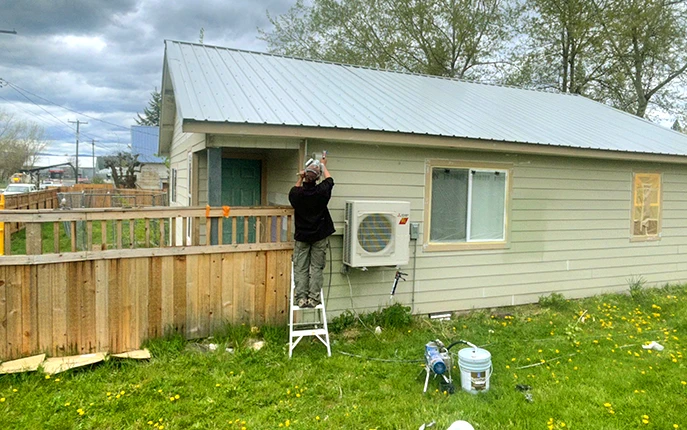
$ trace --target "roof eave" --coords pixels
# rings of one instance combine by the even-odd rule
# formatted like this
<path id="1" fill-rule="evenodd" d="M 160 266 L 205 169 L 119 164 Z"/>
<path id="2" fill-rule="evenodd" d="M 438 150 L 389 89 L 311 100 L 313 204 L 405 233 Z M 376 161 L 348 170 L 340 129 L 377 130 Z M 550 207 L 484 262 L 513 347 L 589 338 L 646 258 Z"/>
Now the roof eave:
<path id="1" fill-rule="evenodd" d="M 399 132 L 381 131 L 289 125 L 258 124 L 202 121 L 184 118 L 181 130 L 185 132 L 261 137 L 285 137 L 305 139 L 318 139 L 367 144 L 432 147 L 522 154 L 577 157 L 598 159 L 687 164 L 687 156 L 678 155 L 609 150 L 590 148 L 580 148 L 551 144 L 498 141 L 456 136 L 442 136 Z"/>

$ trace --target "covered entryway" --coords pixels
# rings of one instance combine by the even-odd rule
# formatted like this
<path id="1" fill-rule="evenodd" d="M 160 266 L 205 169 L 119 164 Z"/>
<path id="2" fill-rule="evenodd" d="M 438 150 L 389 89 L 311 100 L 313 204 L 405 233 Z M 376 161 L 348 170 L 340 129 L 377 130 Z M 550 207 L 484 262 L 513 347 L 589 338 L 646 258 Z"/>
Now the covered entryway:
<path id="1" fill-rule="evenodd" d="M 262 187 L 261 181 L 262 175 L 262 161 L 258 159 L 244 159 L 222 158 L 222 204 L 230 206 L 241 206 L 248 207 L 261 205 Z M 232 243 L 232 231 L 231 227 L 228 223 L 229 219 L 225 219 L 223 229 L 223 243 Z M 250 217 L 248 224 L 248 243 L 255 243 L 255 217 Z M 236 234 L 238 239 L 244 237 L 244 224 L 238 224 Z"/>

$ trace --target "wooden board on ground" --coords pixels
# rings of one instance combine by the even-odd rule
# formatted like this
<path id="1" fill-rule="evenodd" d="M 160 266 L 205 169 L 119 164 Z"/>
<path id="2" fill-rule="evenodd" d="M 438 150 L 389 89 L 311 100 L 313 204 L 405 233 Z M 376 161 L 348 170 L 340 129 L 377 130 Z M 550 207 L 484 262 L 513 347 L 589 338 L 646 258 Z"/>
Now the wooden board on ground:
<path id="1" fill-rule="evenodd" d="M 45 373 L 51 375 L 66 371 L 67 370 L 92 364 L 97 363 L 104 360 L 106 355 L 105 353 L 94 353 L 92 354 L 88 354 L 73 356 L 48 358 L 43 364 L 43 369 Z"/>
<path id="2" fill-rule="evenodd" d="M 40 354 L 38 355 L 24 358 L 10 361 L 4 362 L 0 365 L 0 374 L 20 373 L 21 372 L 36 371 L 40 365 L 44 362 L 46 354 Z"/>
<path id="3" fill-rule="evenodd" d="M 113 354 L 109 357 L 127 359 L 146 360 L 151 358 L 151 354 L 147 348 L 144 349 L 125 352 L 123 353 Z"/>

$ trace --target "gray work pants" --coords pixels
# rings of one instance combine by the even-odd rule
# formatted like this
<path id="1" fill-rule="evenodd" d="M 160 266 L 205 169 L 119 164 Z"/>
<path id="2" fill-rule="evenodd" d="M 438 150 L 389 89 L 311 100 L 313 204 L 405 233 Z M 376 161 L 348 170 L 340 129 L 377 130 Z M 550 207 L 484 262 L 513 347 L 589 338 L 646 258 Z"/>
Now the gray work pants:
<path id="1" fill-rule="evenodd" d="M 302 298 L 311 298 L 321 303 L 320 292 L 323 286 L 323 270 L 325 269 L 327 238 L 313 243 L 295 241 L 293 256 L 295 291 L 295 300 Z"/>

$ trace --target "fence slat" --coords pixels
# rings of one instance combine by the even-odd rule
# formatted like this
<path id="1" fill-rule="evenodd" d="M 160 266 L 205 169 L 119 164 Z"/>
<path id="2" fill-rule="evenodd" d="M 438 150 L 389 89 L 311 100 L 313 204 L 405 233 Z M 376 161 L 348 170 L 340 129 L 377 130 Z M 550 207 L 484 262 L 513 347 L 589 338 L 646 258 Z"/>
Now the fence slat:
<path id="1" fill-rule="evenodd" d="M 135 248 L 135 228 L 136 220 L 134 219 L 130 219 L 129 222 L 129 248 L 131 249 Z"/>
<path id="2" fill-rule="evenodd" d="M 92 221 L 87 221 L 86 223 L 87 237 L 87 246 L 86 250 L 88 251 L 92 251 L 93 249 L 93 228 Z"/>
<path id="3" fill-rule="evenodd" d="M 7 279 L 7 271 L 11 269 L 8 267 L 0 267 L 0 321 L 6 322 L 4 323 L 0 323 L 0 359 L 3 357 L 9 357 L 10 355 L 8 348 L 8 328 L 6 324 L 8 312 L 8 302 L 7 298 L 9 285 Z"/>
<path id="4" fill-rule="evenodd" d="M 53 225 L 53 247 L 54 253 L 60 253 L 60 223 L 58 222 L 54 222 Z"/>
<path id="5" fill-rule="evenodd" d="M 8 266 L 6 271 L 7 301 L 6 309 L 7 309 L 6 323 L 7 331 L 7 350 L 10 357 L 22 357 L 22 281 L 20 276 L 23 271 L 23 267 L 19 266 Z"/>
<path id="6" fill-rule="evenodd" d="M 42 254 L 42 224 L 36 223 L 27 223 L 25 228 L 26 248 L 26 254 L 31 255 Z"/>
<path id="7" fill-rule="evenodd" d="M 102 222 L 101 220 L 101 250 L 106 250 L 108 249 L 107 236 L 107 221 L 103 220 Z"/>
<path id="8" fill-rule="evenodd" d="M 164 218 L 162 218 L 158 220 L 159 224 L 159 247 L 166 247 L 165 235 L 165 231 Z"/>
<path id="9" fill-rule="evenodd" d="M 163 335 L 162 314 L 162 282 L 163 272 L 162 257 L 154 257 L 150 259 L 150 269 L 149 273 L 150 277 L 148 299 L 148 312 L 147 331 L 144 338 L 155 338 Z"/>
<path id="10" fill-rule="evenodd" d="M 109 297 L 108 278 L 108 266 L 107 262 L 103 260 L 95 261 L 94 269 L 95 273 L 95 319 L 96 341 L 97 351 L 107 351 L 110 349 L 109 340 L 109 306 L 108 301 Z"/>
<path id="11" fill-rule="evenodd" d="M 35 310 L 37 307 L 37 297 L 35 293 L 36 285 L 36 266 L 22 266 L 21 300 L 22 324 L 22 353 L 27 356 L 37 349 L 37 316 Z"/>
<path id="12" fill-rule="evenodd" d="M 80 338 L 78 351 L 82 354 L 87 354 L 96 351 L 96 308 L 95 304 L 96 300 L 96 291 L 94 271 L 94 261 L 85 261 L 81 263 L 82 271 L 82 281 L 79 285 L 80 300 L 81 304 L 80 315 Z"/>
<path id="13" fill-rule="evenodd" d="M 232 244 L 236 244 L 237 242 L 237 217 L 231 217 L 232 229 Z"/>
<path id="14" fill-rule="evenodd" d="M 123 225 L 122 227 L 123 221 L 121 220 L 117 220 L 116 223 L 116 248 L 118 249 L 122 249 L 122 243 L 123 237 L 122 239 L 123 233 Z"/>
<path id="15" fill-rule="evenodd" d="M 38 349 L 44 351 L 51 351 L 53 344 L 53 325 L 53 310 L 52 295 L 53 291 L 52 280 L 53 282 L 52 272 L 54 265 L 41 265 L 36 268 L 38 269 L 36 286 L 37 302 L 38 336 Z"/>
<path id="16" fill-rule="evenodd" d="M 70 224 L 70 232 L 71 246 L 71 250 L 72 252 L 76 252 L 77 248 L 77 231 L 76 233 L 77 226 L 77 222 L 75 221 L 71 221 Z"/>
<path id="17" fill-rule="evenodd" d="M 73 264 L 67 263 L 60 263 L 51 265 L 52 271 L 52 309 L 52 316 L 53 320 L 52 327 L 52 331 L 53 347 L 51 351 L 55 354 L 64 355 L 67 350 L 68 341 L 67 336 L 67 319 L 68 283 L 71 281 L 67 278 L 68 272 L 68 267 Z"/>

